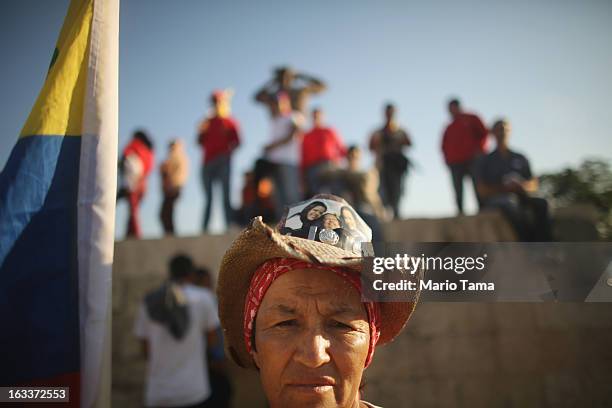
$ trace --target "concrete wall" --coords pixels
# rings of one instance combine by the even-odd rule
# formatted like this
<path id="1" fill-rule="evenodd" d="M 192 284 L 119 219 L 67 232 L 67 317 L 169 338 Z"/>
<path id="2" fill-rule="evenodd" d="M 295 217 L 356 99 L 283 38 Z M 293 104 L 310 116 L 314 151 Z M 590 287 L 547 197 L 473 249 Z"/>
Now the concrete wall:
<path id="1" fill-rule="evenodd" d="M 520 303 L 494 304 L 426 303 L 419 306 L 404 332 L 392 343 L 377 350 L 372 366 L 368 370 L 364 398 L 387 407 L 612 407 L 612 304 L 532 304 Z"/>
<path id="2" fill-rule="evenodd" d="M 426 219 L 411 219 L 395 221 L 385 225 L 385 242 L 492 242 L 515 241 L 516 235 L 508 223 L 496 212 L 484 212 L 476 216 L 464 216 L 448 218 Z"/>
<path id="3" fill-rule="evenodd" d="M 469 407 L 612 406 L 612 304 L 498 304 L 426 303 L 419 305 L 407 328 L 394 343 L 378 349 L 373 364 L 366 372 L 365 398 L 371 402 L 387 407 Z M 165 279 L 167 258 L 180 251 L 190 254 L 198 264 L 207 265 L 215 274 L 225 249 L 235 236 L 235 232 L 225 235 L 138 241 L 124 241 L 116 244 L 113 283 L 113 407 L 137 407 L 142 401 L 145 364 L 132 331 L 136 308 L 146 292 L 160 284 Z M 506 223 L 495 212 L 472 217 L 431 220 L 406 220 L 393 223 L 386 227 L 386 241 L 474 241 L 489 242 L 514 240 L 514 234 Z M 265 401 L 255 373 L 232 366 L 230 370 L 235 388 L 234 407 L 265 407 Z"/>

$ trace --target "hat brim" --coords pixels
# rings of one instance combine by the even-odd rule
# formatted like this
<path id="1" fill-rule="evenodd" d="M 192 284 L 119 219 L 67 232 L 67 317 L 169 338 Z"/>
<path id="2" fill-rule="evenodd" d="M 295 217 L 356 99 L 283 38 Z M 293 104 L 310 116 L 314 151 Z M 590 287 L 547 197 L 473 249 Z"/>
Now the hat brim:
<path id="1" fill-rule="evenodd" d="M 219 307 L 219 315 L 223 329 L 226 348 L 230 356 L 240 367 L 255 368 L 255 364 L 245 345 L 243 332 L 244 312 L 244 304 L 253 274 L 259 266 L 269 259 L 278 258 L 293 258 L 316 264 L 345 267 L 361 273 L 363 258 L 344 250 L 327 244 L 291 236 L 283 235 L 266 225 L 259 216 L 252 220 L 250 227 L 242 231 L 226 252 L 221 262 L 217 288 Z M 381 320 L 380 325 L 381 333 L 378 344 L 385 344 L 393 340 L 405 326 L 416 305 L 416 300 L 412 302 L 379 302 Z"/>

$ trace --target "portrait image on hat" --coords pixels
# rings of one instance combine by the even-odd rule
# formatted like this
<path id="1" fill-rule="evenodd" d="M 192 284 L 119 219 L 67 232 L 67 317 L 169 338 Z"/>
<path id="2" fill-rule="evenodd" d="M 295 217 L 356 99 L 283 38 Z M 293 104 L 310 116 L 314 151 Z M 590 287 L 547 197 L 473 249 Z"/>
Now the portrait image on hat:
<path id="1" fill-rule="evenodd" d="M 321 242 L 343 248 L 357 254 L 361 254 L 361 242 L 371 242 L 372 231 L 361 218 L 346 202 L 338 201 L 338 197 L 327 195 L 319 195 L 318 197 L 291 205 L 286 210 L 278 226 L 279 231 L 283 234 Z"/>

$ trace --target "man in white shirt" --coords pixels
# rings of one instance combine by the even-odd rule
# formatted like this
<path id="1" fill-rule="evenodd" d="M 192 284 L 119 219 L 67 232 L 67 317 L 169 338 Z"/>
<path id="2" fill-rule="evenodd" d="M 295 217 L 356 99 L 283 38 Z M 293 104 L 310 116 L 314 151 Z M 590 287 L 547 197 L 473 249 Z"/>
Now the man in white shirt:
<path id="1" fill-rule="evenodd" d="M 270 142 L 264 147 L 265 157 L 268 161 L 276 165 L 276 173 L 273 178 L 278 192 L 281 210 L 284 206 L 301 199 L 300 189 L 299 166 L 301 138 L 300 128 L 303 122 L 302 116 L 298 113 L 288 113 L 290 114 L 280 115 L 271 119 L 270 138 Z"/>
<path id="2" fill-rule="evenodd" d="M 184 255 L 175 255 L 169 263 L 170 281 L 147 295 L 139 310 L 134 330 L 137 337 L 141 339 L 145 356 L 149 360 L 145 396 L 145 407 L 206 407 L 205 402 L 211 394 L 207 365 L 203 364 L 206 347 L 216 344 L 216 333 L 219 323 L 215 302 L 210 292 L 190 284 L 194 268 L 192 260 Z"/>
<path id="3" fill-rule="evenodd" d="M 290 99 L 287 93 L 280 92 L 271 99 L 275 102 L 270 105 L 272 114 L 270 125 L 269 141 L 264 147 L 263 157 L 257 161 L 255 168 L 255 185 L 258 186 L 262 178 L 269 177 L 273 180 L 275 189 L 277 220 L 282 214 L 285 206 L 301 199 L 299 168 L 301 140 L 301 128 L 303 124 L 303 116 L 298 112 L 292 111 Z"/>

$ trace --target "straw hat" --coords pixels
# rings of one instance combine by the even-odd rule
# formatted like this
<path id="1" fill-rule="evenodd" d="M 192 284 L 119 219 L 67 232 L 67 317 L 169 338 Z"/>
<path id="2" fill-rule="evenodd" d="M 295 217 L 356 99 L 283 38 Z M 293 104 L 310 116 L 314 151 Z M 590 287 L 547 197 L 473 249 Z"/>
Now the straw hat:
<path id="1" fill-rule="evenodd" d="M 246 347 L 243 334 L 244 304 L 252 277 L 257 268 L 266 261 L 275 258 L 293 258 L 317 264 L 346 267 L 360 273 L 364 258 L 357 254 L 328 244 L 282 234 L 266 225 L 259 216 L 251 220 L 251 225 L 240 233 L 223 257 L 220 268 L 217 290 L 219 306 L 219 314 L 224 333 L 226 348 L 233 360 L 242 367 L 255 368 L 254 362 Z M 414 302 L 379 302 L 381 321 L 381 334 L 377 345 L 382 345 L 393 340 L 405 326 L 416 305 L 416 296 Z"/>

